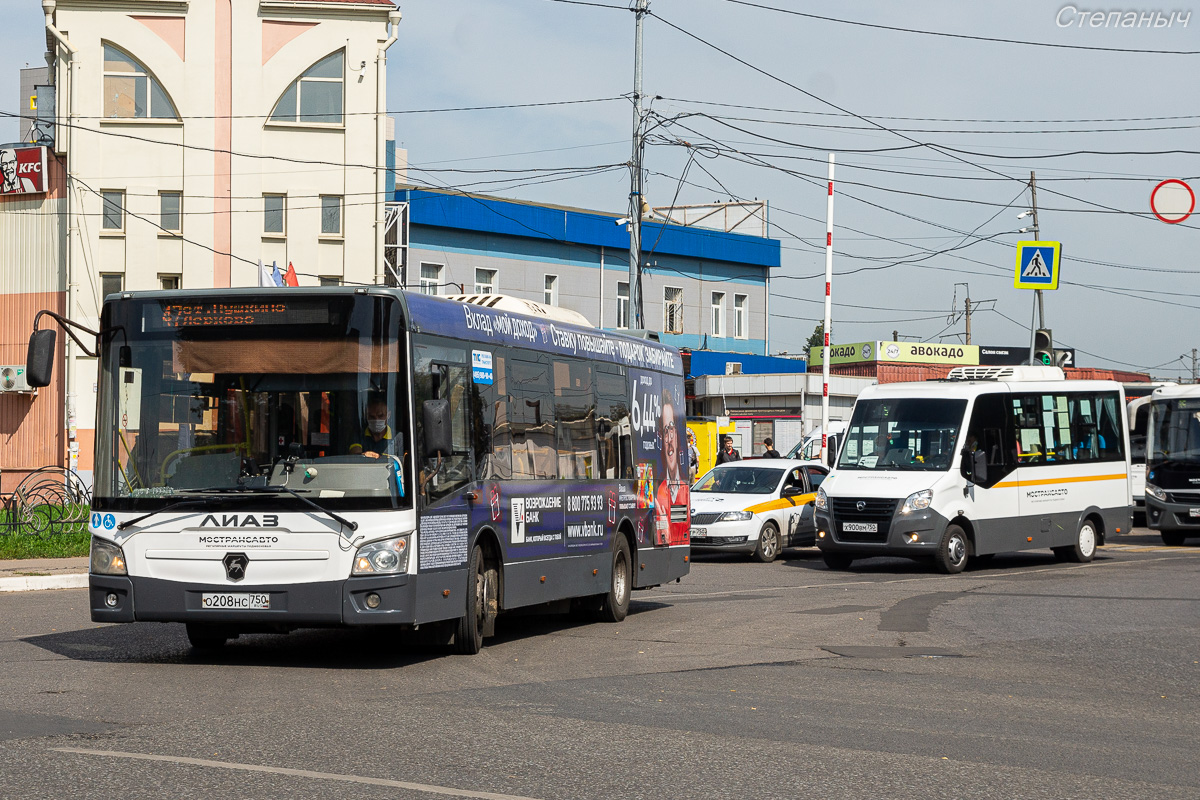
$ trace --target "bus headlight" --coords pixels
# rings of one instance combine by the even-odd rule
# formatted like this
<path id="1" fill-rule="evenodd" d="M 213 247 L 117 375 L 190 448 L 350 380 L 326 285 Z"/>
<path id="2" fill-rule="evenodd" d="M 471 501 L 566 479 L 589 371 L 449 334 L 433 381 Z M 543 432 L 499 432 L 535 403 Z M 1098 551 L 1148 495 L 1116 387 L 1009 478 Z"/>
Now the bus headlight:
<path id="1" fill-rule="evenodd" d="M 90 570 L 92 574 L 111 575 L 127 575 L 126 563 L 121 547 L 107 540 L 93 536 L 91 540 L 90 559 Z"/>
<path id="2" fill-rule="evenodd" d="M 408 535 L 370 543 L 363 546 L 356 553 L 352 575 L 394 574 L 407 572 L 408 560 Z"/>
<path id="3" fill-rule="evenodd" d="M 927 489 L 912 493 L 905 501 L 900 510 L 901 514 L 910 513 L 914 511 L 927 509 L 931 502 L 933 494 L 931 489 Z"/>
<path id="4" fill-rule="evenodd" d="M 819 510 L 826 510 L 828 506 L 828 498 L 824 488 L 819 487 L 814 502 L 815 508 Z"/>
<path id="5" fill-rule="evenodd" d="M 723 514 L 718 518 L 717 522 L 730 521 L 746 521 L 753 518 L 753 513 L 745 510 L 739 511 L 731 511 Z"/>
<path id="6" fill-rule="evenodd" d="M 1145 486 L 1145 494 L 1146 494 L 1160 501 L 1166 501 L 1167 497 L 1166 492 L 1162 489 L 1152 484 L 1148 483 Z"/>

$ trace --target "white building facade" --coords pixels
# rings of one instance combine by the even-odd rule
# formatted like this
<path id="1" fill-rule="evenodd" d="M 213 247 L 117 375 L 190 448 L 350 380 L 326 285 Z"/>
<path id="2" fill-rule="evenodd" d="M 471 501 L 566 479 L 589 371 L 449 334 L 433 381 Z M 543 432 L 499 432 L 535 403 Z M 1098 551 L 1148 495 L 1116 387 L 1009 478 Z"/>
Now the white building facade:
<path id="1" fill-rule="evenodd" d="M 66 164 L 65 307 L 66 316 L 94 328 L 104 296 L 112 291 L 261 285 L 260 260 L 286 274 L 290 262 L 300 285 L 383 282 L 382 241 L 387 184 L 386 51 L 396 40 L 400 14 L 390 0 L 61 0 L 45 3 L 48 53 L 56 96 L 55 151 Z M 64 413 L 80 473 L 89 473 L 95 410 L 95 364 L 68 346 Z"/>

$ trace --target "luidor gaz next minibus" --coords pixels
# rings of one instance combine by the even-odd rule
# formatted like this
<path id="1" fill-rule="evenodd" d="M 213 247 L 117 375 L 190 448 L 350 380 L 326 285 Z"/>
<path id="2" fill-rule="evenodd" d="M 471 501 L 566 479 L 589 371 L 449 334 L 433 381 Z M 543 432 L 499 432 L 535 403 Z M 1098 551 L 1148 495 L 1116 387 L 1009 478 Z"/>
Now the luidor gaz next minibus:
<path id="1" fill-rule="evenodd" d="M 1122 388 L 1116 382 L 1066 380 L 1057 367 L 955 367 L 947 380 L 872 386 L 858 396 L 835 468 L 824 481 L 815 499 L 819 549 L 831 569 L 847 569 L 855 559 L 877 556 L 900 556 L 931 560 L 941 572 L 960 573 L 971 559 L 1009 551 L 1049 548 L 1062 560 L 1089 562 L 1108 536 L 1130 530 L 1129 442 Z"/>

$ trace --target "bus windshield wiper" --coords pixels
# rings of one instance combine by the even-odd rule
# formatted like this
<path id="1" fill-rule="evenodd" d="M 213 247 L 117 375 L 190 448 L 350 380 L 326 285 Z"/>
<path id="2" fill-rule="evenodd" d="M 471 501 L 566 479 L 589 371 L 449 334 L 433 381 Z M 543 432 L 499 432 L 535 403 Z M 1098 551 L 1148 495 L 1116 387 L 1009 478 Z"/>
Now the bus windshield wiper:
<path id="1" fill-rule="evenodd" d="M 182 490 L 188 493 L 199 493 L 225 495 L 279 494 L 284 493 L 292 495 L 307 505 L 336 521 L 341 525 L 353 531 L 358 530 L 359 524 L 323 507 L 301 493 L 310 490 L 295 490 L 283 485 L 272 485 L 258 486 L 243 485 L 235 487 L 215 487 L 207 489 Z"/>
<path id="2" fill-rule="evenodd" d="M 116 527 L 119 530 L 123 530 L 153 516 L 181 507 L 192 505 L 206 505 L 218 502 L 221 498 L 217 496 L 209 495 L 180 500 L 169 504 L 161 508 L 154 510 L 135 518 L 118 523 Z"/>

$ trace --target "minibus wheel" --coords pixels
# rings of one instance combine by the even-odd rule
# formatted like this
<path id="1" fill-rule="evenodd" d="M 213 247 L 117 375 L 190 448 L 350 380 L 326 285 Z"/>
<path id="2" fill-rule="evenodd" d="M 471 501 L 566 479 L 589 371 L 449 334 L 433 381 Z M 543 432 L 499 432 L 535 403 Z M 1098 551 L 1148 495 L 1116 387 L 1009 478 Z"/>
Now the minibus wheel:
<path id="1" fill-rule="evenodd" d="M 823 560 L 827 568 L 834 570 L 844 570 L 849 569 L 853 562 L 853 557 L 847 554 L 841 553 L 828 553 L 823 553 Z"/>
<path id="2" fill-rule="evenodd" d="M 969 542 L 965 533 L 961 527 L 952 524 L 947 526 L 934 559 L 936 565 L 939 571 L 948 574 L 956 574 L 962 572 L 968 560 Z"/>
<path id="3" fill-rule="evenodd" d="M 1164 545 L 1177 547 L 1183 545 L 1186 537 L 1181 533 L 1177 531 L 1162 531 L 1160 534 Z"/>
<path id="4" fill-rule="evenodd" d="M 1062 560 L 1069 560 L 1078 563 L 1086 563 L 1092 561 L 1095 551 L 1098 538 L 1094 522 L 1090 519 L 1086 519 L 1080 524 L 1076 543 L 1072 546 L 1054 548 L 1055 555 Z"/>

